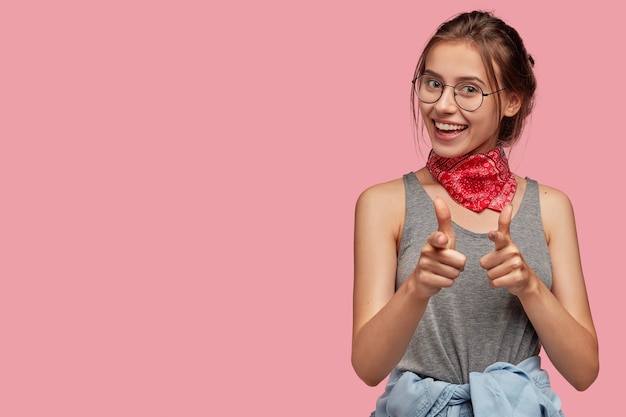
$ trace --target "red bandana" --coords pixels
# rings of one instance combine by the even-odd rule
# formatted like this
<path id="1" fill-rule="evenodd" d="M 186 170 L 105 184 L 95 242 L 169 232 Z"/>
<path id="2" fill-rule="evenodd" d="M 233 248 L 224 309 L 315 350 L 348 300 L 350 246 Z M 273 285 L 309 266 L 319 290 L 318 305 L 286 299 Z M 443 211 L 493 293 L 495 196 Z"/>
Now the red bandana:
<path id="1" fill-rule="evenodd" d="M 502 147 L 499 146 L 485 154 L 469 154 L 461 157 L 449 158 L 440 157 L 431 151 L 426 167 L 446 190 L 452 199 L 472 211 L 480 212 L 487 208 L 500 212 L 506 204 L 511 202 L 515 193 L 517 184 L 514 176 L 510 171 L 507 158 Z"/>

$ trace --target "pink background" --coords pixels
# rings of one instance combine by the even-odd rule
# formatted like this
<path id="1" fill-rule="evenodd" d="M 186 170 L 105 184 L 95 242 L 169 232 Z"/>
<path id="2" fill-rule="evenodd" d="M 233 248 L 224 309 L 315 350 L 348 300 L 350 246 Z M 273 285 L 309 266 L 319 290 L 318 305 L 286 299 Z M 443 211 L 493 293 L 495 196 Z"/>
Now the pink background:
<path id="1" fill-rule="evenodd" d="M 410 81 L 421 46 L 439 23 L 459 11 L 480 8 L 493 10 L 519 30 L 536 62 L 540 98 L 531 124 L 511 160 L 515 171 L 566 191 L 575 205 L 588 288 L 601 345 L 601 374 L 587 392 L 575 392 L 553 371 L 553 385 L 562 397 L 568 417 L 586 417 L 607 410 L 620 398 L 624 369 L 620 334 L 624 330 L 623 206 L 610 197 L 623 192 L 621 146 L 623 142 L 623 18 L 617 2 L 569 3 L 565 9 L 550 2 L 447 1 L 425 6 L 420 1 L 246 1 L 242 2 L 160 1 L 5 1 L 0 10 L 0 199 L 0 416 L 206 416 L 229 415 L 368 416 L 384 387 L 368 388 L 355 376 L 350 364 L 353 208 L 357 196 L 366 186 L 398 177 L 424 163 L 413 142 L 408 105 Z"/>

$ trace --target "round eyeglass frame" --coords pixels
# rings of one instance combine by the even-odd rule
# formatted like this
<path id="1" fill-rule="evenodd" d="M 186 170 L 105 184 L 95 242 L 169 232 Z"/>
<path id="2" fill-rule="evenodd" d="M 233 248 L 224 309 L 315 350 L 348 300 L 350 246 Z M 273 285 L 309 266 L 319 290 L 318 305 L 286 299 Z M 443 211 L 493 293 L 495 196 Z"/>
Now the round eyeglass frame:
<path id="1" fill-rule="evenodd" d="M 423 100 L 420 96 L 417 82 L 425 75 L 417 77 L 412 80 L 413 90 L 417 97 L 419 101 L 428 104 L 433 104 L 440 100 L 443 94 L 445 87 L 449 87 L 453 89 L 453 97 L 456 104 L 459 108 L 465 111 L 469 112 L 473 112 L 478 110 L 482 105 L 485 97 L 495 94 L 507 89 L 507 87 L 504 87 L 495 91 L 489 93 L 485 93 L 481 87 L 477 85 L 473 85 L 480 90 L 480 94 L 481 100 L 479 106 L 472 110 L 467 109 L 459 104 L 456 97 L 457 97 L 456 87 L 461 84 L 465 83 L 464 81 L 460 82 L 455 85 L 451 85 L 445 84 L 441 82 L 442 85 L 440 91 L 439 97 L 433 101 L 429 101 Z"/>

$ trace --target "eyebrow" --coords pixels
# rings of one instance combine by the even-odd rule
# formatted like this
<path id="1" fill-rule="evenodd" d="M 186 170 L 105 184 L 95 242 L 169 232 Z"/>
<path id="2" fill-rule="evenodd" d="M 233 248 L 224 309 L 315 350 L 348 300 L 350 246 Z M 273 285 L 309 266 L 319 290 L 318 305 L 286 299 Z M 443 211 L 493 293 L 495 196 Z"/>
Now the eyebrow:
<path id="1" fill-rule="evenodd" d="M 461 76 L 456 79 L 456 83 L 466 81 L 474 81 L 479 83 L 483 85 L 483 86 L 487 86 L 487 85 L 483 80 L 478 77 L 474 76 Z M 431 75 L 443 80 L 444 77 L 437 73 L 431 70 L 425 69 L 423 73 L 425 75 Z"/>

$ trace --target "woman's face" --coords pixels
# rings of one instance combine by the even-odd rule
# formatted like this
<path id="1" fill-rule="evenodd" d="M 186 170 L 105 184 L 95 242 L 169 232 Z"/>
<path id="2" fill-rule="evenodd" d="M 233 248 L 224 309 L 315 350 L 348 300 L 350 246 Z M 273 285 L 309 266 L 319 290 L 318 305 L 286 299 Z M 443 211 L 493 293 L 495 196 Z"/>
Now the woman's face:
<path id="1" fill-rule="evenodd" d="M 489 83 L 487 74 L 480 55 L 475 48 L 465 42 L 442 42 L 435 45 L 426 57 L 424 73 L 437 85 L 445 84 L 442 96 L 435 103 L 429 104 L 419 101 L 419 109 L 432 143 L 432 148 L 437 155 L 444 157 L 456 157 L 471 153 L 484 153 L 494 148 L 496 144 L 500 120 L 497 109 L 498 103 L 496 95 L 501 93 L 501 116 L 509 115 L 507 90 L 483 97 L 482 105 L 476 110 L 471 112 L 461 109 L 455 100 L 453 86 L 465 81 L 480 87 L 484 93 L 491 93 L 497 89 Z"/>

